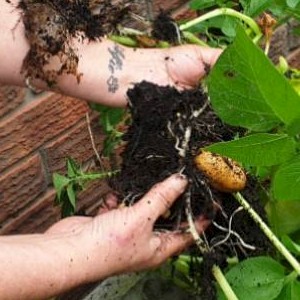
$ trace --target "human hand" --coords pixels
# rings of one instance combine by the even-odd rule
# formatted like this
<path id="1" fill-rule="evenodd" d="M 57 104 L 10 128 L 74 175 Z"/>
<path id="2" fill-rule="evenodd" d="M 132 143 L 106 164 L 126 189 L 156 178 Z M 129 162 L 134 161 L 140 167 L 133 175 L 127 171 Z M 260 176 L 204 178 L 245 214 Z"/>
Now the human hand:
<path id="1" fill-rule="evenodd" d="M 122 46 L 108 40 L 103 40 L 98 43 L 82 43 L 77 42 L 76 46 L 79 50 L 80 56 L 78 72 L 83 74 L 79 85 L 75 77 L 70 75 L 61 77 L 58 83 L 59 88 L 63 93 L 73 96 L 86 99 L 110 106 L 126 106 L 127 102 L 127 92 L 134 84 L 139 83 L 144 80 L 150 82 L 163 86 L 174 86 L 181 90 L 196 87 L 199 83 L 199 81 L 215 63 L 221 53 L 220 49 L 190 45 L 185 45 L 173 47 L 165 49 L 135 49 Z"/>
<path id="2" fill-rule="evenodd" d="M 171 85 L 179 89 L 179 90 L 192 88 L 197 86 L 201 78 L 205 76 L 209 70 L 215 63 L 222 51 L 221 49 L 206 47 L 202 47 L 194 45 L 183 45 L 164 49 L 135 49 L 118 46 L 124 60 L 119 77 L 119 86 L 117 90 L 110 95 L 110 105 L 113 103 L 121 106 L 126 104 L 126 94 L 129 88 L 132 88 L 134 83 L 138 83 L 144 80 L 163 86 Z"/>
<path id="3" fill-rule="evenodd" d="M 131 207 L 126 207 L 112 210 L 101 214 L 93 218 L 85 217 L 71 217 L 63 220 L 56 224 L 48 230 L 48 234 L 66 233 L 75 233 L 78 245 L 76 248 L 88 258 L 82 267 L 86 269 L 86 274 L 89 274 L 85 281 L 91 281 L 100 279 L 115 274 L 132 271 L 136 271 L 156 267 L 162 263 L 171 256 L 180 252 L 194 242 L 191 235 L 187 233 L 171 232 L 157 232 L 153 231 L 153 226 L 158 217 L 164 214 L 186 188 L 187 182 L 185 178 L 176 173 L 164 181 L 156 185 L 137 203 Z M 201 218 L 196 223 L 197 231 L 202 232 L 208 224 L 208 221 Z M 114 203 L 109 203 L 110 207 L 114 207 Z"/>

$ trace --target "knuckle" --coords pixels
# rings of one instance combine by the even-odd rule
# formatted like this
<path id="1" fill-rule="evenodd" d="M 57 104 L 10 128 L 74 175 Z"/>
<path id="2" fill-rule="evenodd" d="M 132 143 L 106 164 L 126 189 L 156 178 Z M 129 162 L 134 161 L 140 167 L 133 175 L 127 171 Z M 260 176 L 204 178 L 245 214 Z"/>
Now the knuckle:
<path id="1" fill-rule="evenodd" d="M 153 199 L 158 202 L 164 206 L 164 208 L 169 209 L 171 207 L 172 201 L 169 200 L 168 194 L 160 189 L 156 188 L 153 192 Z"/>

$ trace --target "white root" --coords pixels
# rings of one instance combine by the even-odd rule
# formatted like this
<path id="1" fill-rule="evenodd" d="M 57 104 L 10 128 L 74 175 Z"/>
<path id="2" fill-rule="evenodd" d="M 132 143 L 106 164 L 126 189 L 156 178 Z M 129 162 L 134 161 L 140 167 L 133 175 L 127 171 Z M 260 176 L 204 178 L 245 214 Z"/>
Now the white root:
<path id="1" fill-rule="evenodd" d="M 252 245 L 248 244 L 245 242 L 244 241 L 238 233 L 233 230 L 232 229 L 232 222 L 235 215 L 239 212 L 243 210 L 243 207 L 240 206 L 233 212 L 229 220 L 228 228 L 226 228 L 218 224 L 214 221 L 212 223 L 213 225 L 222 231 L 227 232 L 227 234 L 224 239 L 212 245 L 212 248 L 214 248 L 223 244 L 227 242 L 231 235 L 234 235 L 239 241 L 241 245 L 245 248 L 253 251 L 257 248 Z"/>

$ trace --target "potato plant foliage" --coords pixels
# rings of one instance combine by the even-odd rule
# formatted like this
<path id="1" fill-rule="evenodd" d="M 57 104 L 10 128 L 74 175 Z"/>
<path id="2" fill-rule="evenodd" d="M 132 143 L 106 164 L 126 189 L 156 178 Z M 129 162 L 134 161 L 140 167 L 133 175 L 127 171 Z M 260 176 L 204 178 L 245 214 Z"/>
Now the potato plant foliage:
<path id="1" fill-rule="evenodd" d="M 267 205 L 270 220 L 275 230 L 285 222 L 295 222 L 299 215 L 300 189 L 299 183 L 300 175 L 299 137 L 300 129 L 300 97 L 284 76 L 280 74 L 260 49 L 252 43 L 243 30 L 240 28 L 234 41 L 224 52 L 213 69 L 207 81 L 211 102 L 215 110 L 226 123 L 247 128 L 248 132 L 247 136 L 230 141 L 214 144 L 208 147 L 210 151 L 230 157 L 240 162 L 254 175 L 260 177 L 262 187 L 267 187 L 268 200 Z M 298 299 L 300 294 L 299 283 L 295 278 L 287 277 L 278 263 L 273 260 L 267 265 L 267 258 L 261 258 L 264 264 L 258 264 L 255 258 L 241 263 L 228 271 L 227 276 L 240 299 L 249 299 L 255 295 L 260 299 Z M 299 227 L 295 227 L 293 232 L 289 232 L 295 240 L 285 239 L 287 246 L 294 249 L 299 241 L 298 237 Z M 290 214 L 290 219 L 286 220 L 276 217 L 286 209 L 283 202 L 291 201 L 287 207 L 290 211 L 290 205 L 295 208 L 295 212 Z M 282 237 L 287 232 L 281 232 Z M 254 268 L 258 270 L 250 272 Z M 276 209 L 279 206 L 281 210 Z"/>

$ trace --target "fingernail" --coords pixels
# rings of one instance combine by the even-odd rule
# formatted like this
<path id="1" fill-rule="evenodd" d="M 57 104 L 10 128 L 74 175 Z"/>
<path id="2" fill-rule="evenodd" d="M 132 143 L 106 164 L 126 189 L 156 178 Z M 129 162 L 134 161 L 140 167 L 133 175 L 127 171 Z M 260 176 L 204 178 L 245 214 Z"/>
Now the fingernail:
<path id="1" fill-rule="evenodd" d="M 187 176 L 185 174 L 181 173 L 177 173 L 173 175 L 177 178 L 177 179 L 187 181 Z"/>
<path id="2" fill-rule="evenodd" d="M 171 176 L 171 180 L 173 181 L 174 187 L 175 185 L 177 189 L 182 191 L 182 193 L 185 189 L 187 185 L 188 181 L 186 176 L 180 173 L 176 173 L 178 174 L 175 174 Z"/>

